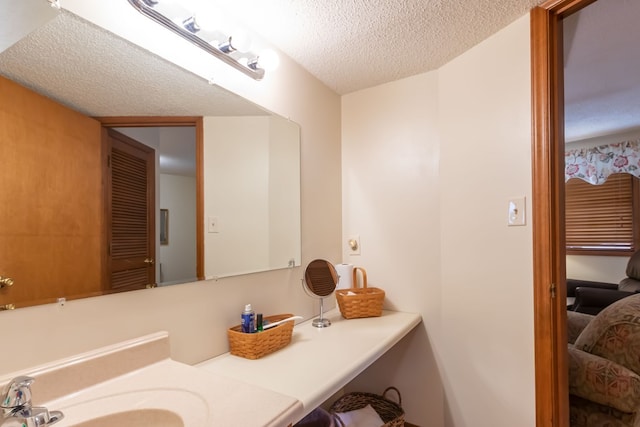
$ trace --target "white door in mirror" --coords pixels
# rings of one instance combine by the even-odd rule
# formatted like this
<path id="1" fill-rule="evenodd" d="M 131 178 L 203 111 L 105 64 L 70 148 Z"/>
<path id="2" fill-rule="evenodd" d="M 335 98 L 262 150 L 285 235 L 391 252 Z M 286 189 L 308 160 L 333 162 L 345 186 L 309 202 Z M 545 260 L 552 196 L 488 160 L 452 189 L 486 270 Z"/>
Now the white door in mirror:
<path id="1" fill-rule="evenodd" d="M 526 206 L 525 205 L 525 196 L 509 200 L 508 211 L 508 226 L 522 226 L 526 224 L 525 219 Z"/>

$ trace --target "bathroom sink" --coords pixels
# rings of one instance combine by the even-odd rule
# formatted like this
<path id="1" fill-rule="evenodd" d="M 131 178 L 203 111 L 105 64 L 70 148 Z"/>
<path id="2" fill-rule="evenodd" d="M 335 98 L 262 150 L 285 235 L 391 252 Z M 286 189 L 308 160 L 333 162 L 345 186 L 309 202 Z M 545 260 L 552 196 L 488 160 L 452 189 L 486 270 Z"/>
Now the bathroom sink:
<path id="1" fill-rule="evenodd" d="M 114 426 L 125 427 L 141 427 L 145 426 L 164 427 L 185 427 L 184 423 L 181 417 L 175 413 L 167 410 L 157 409 L 138 409 L 140 410 L 125 411 L 99 417 L 73 425 L 73 427 L 110 427 Z"/>
<path id="2" fill-rule="evenodd" d="M 184 389 L 174 388 L 135 390 L 76 400 L 57 407 L 64 414 L 64 418 L 56 425 L 60 427 L 144 427 L 148 426 L 161 427 L 183 427 L 207 425 L 209 413 L 207 403 L 200 395 Z"/>
<path id="3" fill-rule="evenodd" d="M 27 374 L 37 386 L 32 392 L 34 407 L 55 415 L 59 410 L 64 416 L 55 422 L 54 427 L 187 427 L 222 426 L 250 426 L 281 427 L 303 417 L 303 403 L 292 397 L 179 362 L 171 359 L 168 332 L 158 332 L 32 368 Z M 8 377 L 14 380 L 26 375 L 22 370 Z"/>

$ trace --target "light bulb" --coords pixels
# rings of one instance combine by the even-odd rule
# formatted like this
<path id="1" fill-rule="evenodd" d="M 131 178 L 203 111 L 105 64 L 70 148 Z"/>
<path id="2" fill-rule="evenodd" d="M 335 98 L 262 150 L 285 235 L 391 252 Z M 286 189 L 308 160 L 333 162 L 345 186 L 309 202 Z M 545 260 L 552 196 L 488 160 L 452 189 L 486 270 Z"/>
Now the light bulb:
<path id="1" fill-rule="evenodd" d="M 243 31 L 239 31 L 228 37 L 225 41 L 219 44 L 218 47 L 222 52 L 226 53 L 230 53 L 236 51 L 245 53 L 251 49 L 252 43 L 251 38 Z"/>
<path id="2" fill-rule="evenodd" d="M 195 12 L 198 8 L 200 4 L 201 3 L 197 0 L 163 0 L 163 2 L 166 1 L 173 3 L 179 3 L 182 7 L 191 12 Z"/>
<path id="3" fill-rule="evenodd" d="M 274 51 L 270 49 L 266 49 L 261 51 L 257 59 L 257 67 L 262 69 L 266 71 L 272 71 L 276 69 L 279 65 L 279 58 L 278 54 Z"/>
<path id="4" fill-rule="evenodd" d="M 234 49 L 241 52 L 246 52 L 250 51 L 252 46 L 252 42 L 251 38 L 246 31 L 239 29 L 234 31 L 230 37 L 230 42 Z"/>
<path id="5" fill-rule="evenodd" d="M 214 7 L 210 5 L 200 5 L 195 11 L 196 21 L 201 29 L 206 31 L 210 31 L 220 29 L 222 25 L 222 21 L 220 12 Z"/>

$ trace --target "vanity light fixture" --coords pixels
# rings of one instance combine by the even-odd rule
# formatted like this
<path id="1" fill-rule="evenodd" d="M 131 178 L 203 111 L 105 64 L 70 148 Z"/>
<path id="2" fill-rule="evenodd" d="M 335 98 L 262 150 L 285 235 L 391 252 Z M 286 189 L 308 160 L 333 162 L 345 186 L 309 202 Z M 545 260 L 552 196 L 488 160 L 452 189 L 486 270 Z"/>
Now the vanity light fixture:
<path id="1" fill-rule="evenodd" d="M 211 11 L 205 11 L 199 19 L 200 14 L 167 0 L 128 0 L 131 5 L 144 15 L 159 24 L 179 35 L 224 62 L 256 80 L 260 80 L 264 77 L 265 71 L 269 71 L 277 67 L 280 60 L 274 51 L 266 50 L 257 54 L 251 51 L 251 42 L 242 31 L 234 31 L 234 34 L 225 34 L 220 29 L 210 28 Z"/>

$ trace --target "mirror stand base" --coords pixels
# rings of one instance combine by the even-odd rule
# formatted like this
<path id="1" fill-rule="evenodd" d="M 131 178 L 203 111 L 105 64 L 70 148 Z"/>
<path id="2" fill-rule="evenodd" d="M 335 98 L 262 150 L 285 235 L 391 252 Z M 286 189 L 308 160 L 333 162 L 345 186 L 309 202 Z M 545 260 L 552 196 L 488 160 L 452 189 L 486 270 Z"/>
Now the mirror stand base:
<path id="1" fill-rule="evenodd" d="M 322 328 L 329 327 L 331 324 L 330 320 L 325 318 L 317 318 L 312 321 L 312 325 L 313 327 Z"/>

